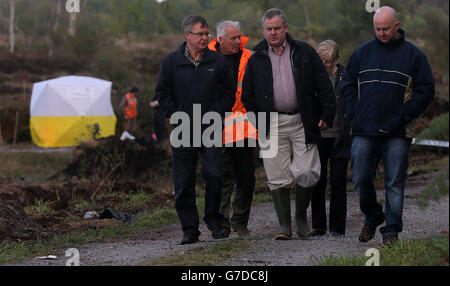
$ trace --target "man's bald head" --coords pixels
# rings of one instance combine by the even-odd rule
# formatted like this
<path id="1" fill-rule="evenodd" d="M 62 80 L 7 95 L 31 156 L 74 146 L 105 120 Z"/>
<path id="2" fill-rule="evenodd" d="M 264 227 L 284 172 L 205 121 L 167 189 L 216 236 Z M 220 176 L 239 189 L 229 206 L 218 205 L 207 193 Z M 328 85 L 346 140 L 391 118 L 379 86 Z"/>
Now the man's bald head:
<path id="1" fill-rule="evenodd" d="M 379 40 L 384 43 L 388 43 L 393 40 L 397 39 L 399 36 L 398 31 L 400 27 L 400 23 L 398 19 L 397 12 L 392 8 L 388 6 L 384 6 L 377 10 L 374 17 L 374 27 L 376 35 Z"/>
<path id="2" fill-rule="evenodd" d="M 387 6 L 383 6 L 377 10 L 374 16 L 374 22 L 378 19 L 379 21 L 379 18 L 385 18 L 390 21 L 397 22 L 398 20 L 398 18 L 396 10 L 391 7 Z"/>

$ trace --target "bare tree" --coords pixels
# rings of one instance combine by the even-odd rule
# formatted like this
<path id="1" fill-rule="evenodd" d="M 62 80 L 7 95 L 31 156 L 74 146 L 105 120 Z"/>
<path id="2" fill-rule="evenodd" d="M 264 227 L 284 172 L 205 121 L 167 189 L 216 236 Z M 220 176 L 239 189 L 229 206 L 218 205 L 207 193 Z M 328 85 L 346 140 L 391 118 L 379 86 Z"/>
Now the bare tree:
<path id="1" fill-rule="evenodd" d="M 56 2 L 56 14 L 55 19 L 53 25 L 53 32 L 57 32 L 59 24 L 59 22 L 61 11 L 61 2 L 62 1 L 58 0 Z"/>
<path id="2" fill-rule="evenodd" d="M 70 36 L 74 36 L 76 31 L 76 27 L 77 13 L 70 13 L 69 24 L 69 34 Z"/>
<path id="3" fill-rule="evenodd" d="M 312 39 L 311 23 L 310 20 L 307 4 L 307 0 L 303 0 L 303 8 L 304 10 L 306 23 L 308 36 L 308 40 Z"/>
<path id="4" fill-rule="evenodd" d="M 15 0 L 10 0 L 10 11 L 9 28 L 9 32 L 10 48 L 10 52 L 13 53 L 15 49 L 15 37 L 14 26 L 15 18 Z"/>

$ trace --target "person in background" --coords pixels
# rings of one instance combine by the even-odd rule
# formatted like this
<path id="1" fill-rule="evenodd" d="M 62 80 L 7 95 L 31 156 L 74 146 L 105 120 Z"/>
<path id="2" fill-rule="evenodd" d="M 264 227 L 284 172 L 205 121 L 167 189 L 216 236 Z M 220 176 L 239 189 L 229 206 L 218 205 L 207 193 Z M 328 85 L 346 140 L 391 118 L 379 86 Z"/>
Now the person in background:
<path id="1" fill-rule="evenodd" d="M 346 192 L 348 163 L 350 156 L 351 140 L 350 133 L 351 123 L 344 116 L 346 109 L 345 103 L 340 94 L 340 84 L 345 71 L 345 67 L 339 63 L 339 47 L 333 40 L 326 40 L 319 44 L 316 49 L 327 71 L 334 88 L 337 103 L 336 114 L 331 127 L 321 132 L 321 138 L 318 148 L 321 165 L 321 170 L 320 179 L 313 192 L 311 204 L 312 216 L 312 231 L 309 236 L 321 236 L 326 234 L 327 228 L 326 202 L 325 197 L 328 173 L 328 162 L 330 165 L 330 198 L 329 221 L 329 229 L 331 236 L 345 236 L 346 222 L 347 201 Z"/>
<path id="2" fill-rule="evenodd" d="M 403 229 L 402 219 L 405 183 L 407 174 L 409 149 L 411 144 L 411 135 L 408 131 L 407 125 L 425 111 L 435 95 L 435 87 L 432 71 L 424 53 L 411 43 L 405 40 L 405 32 L 401 29 L 397 13 L 392 7 L 384 6 L 376 12 L 373 20 L 375 35 L 375 39 L 360 46 L 351 57 L 341 85 L 341 93 L 347 104 L 346 117 L 352 121 L 352 136 L 351 159 L 352 179 L 359 197 L 361 210 L 365 217 L 365 221 L 359 237 L 360 242 L 366 242 L 374 238 L 377 227 L 386 221 L 386 226 L 379 228 L 384 244 L 389 245 L 398 241 L 398 235 Z M 385 190 L 385 212 L 378 201 L 373 181 L 377 163 L 381 159 L 383 163 Z"/>
<path id="3" fill-rule="evenodd" d="M 136 130 L 136 119 L 138 114 L 137 105 L 137 95 L 139 91 L 140 90 L 136 87 L 132 87 L 129 92 L 124 95 L 120 103 L 120 108 L 124 114 L 124 123 L 123 127 L 124 131 L 126 131 L 131 134 L 134 135 Z"/>
<path id="4" fill-rule="evenodd" d="M 170 153 L 169 131 L 168 131 L 166 114 L 162 111 L 161 110 L 159 104 L 159 98 L 155 96 L 153 100 L 154 101 L 151 101 L 149 105 L 153 108 L 154 112 L 154 134 L 152 134 L 152 136 L 153 140 L 159 143 L 163 149 Z"/>

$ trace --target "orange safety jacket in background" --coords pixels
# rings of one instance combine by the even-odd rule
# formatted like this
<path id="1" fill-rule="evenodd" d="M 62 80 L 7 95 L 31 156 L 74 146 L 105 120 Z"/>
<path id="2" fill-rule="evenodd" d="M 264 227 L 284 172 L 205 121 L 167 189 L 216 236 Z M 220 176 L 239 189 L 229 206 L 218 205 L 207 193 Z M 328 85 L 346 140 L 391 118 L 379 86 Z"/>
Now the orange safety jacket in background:
<path id="1" fill-rule="evenodd" d="M 257 130 L 251 123 L 247 121 L 246 110 L 241 100 L 242 90 L 242 84 L 244 77 L 247 63 L 252 54 L 250 50 L 244 48 L 250 38 L 241 35 L 241 44 L 240 48 L 242 53 L 239 66 L 237 86 L 236 96 L 236 100 L 232 110 L 232 115 L 225 118 L 225 127 L 223 133 L 223 144 L 227 145 L 236 142 L 247 139 L 252 139 L 257 140 Z M 217 39 L 215 39 L 209 43 L 208 47 L 210 50 L 217 51 L 216 47 Z"/>
<path id="2" fill-rule="evenodd" d="M 136 117 L 137 117 L 137 99 L 135 95 L 131 93 L 127 93 L 125 96 L 126 100 L 126 103 L 124 109 L 125 117 L 126 119 L 130 119 Z"/>

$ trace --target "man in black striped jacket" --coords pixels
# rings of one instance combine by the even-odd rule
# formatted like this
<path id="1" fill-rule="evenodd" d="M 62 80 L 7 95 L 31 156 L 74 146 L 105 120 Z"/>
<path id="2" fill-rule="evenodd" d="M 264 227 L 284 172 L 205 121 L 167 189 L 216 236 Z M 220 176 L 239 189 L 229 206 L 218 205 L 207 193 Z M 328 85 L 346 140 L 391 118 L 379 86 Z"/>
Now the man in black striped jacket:
<path id="1" fill-rule="evenodd" d="M 386 6 L 379 9 L 374 16 L 375 39 L 360 46 L 352 55 L 342 82 L 341 91 L 347 102 L 347 110 L 346 117 L 352 121 L 352 132 L 353 140 L 351 152 L 352 178 L 360 199 L 361 210 L 365 215 L 365 223 L 359 238 L 360 242 L 367 242 L 375 236 L 376 228 L 386 220 L 386 225 L 380 229 L 385 244 L 389 244 L 398 240 L 398 234 L 403 228 L 402 217 L 405 181 L 407 173 L 409 148 L 411 143 L 411 135 L 407 130 L 407 124 L 424 112 L 433 99 L 435 92 L 433 75 L 426 57 L 416 46 L 405 40 L 405 32 L 401 30 L 396 11 Z M 385 213 L 377 200 L 373 180 L 379 158 L 383 160 L 385 174 L 386 202 Z"/>

